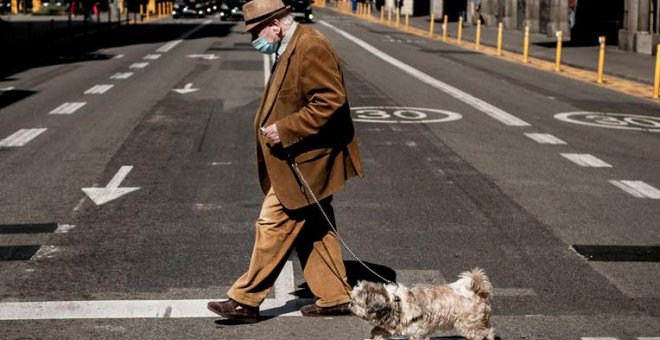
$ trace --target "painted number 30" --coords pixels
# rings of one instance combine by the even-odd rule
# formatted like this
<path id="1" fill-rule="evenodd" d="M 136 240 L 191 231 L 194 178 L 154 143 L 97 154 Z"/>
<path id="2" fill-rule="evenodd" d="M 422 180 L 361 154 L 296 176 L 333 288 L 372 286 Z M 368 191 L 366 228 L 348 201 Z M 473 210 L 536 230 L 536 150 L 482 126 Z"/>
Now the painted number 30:
<path id="1" fill-rule="evenodd" d="M 422 108 L 398 107 L 357 107 L 352 109 L 355 121 L 375 123 L 429 123 L 446 122 L 460 119 L 462 116 L 458 113 L 442 110 Z"/>
<path id="2" fill-rule="evenodd" d="M 415 120 L 424 119 L 428 117 L 428 115 L 424 113 L 419 111 L 407 110 L 395 110 L 392 115 L 383 110 L 358 110 L 356 112 L 358 118 L 363 119 L 389 119 L 393 116 L 401 119 L 408 119 Z"/>

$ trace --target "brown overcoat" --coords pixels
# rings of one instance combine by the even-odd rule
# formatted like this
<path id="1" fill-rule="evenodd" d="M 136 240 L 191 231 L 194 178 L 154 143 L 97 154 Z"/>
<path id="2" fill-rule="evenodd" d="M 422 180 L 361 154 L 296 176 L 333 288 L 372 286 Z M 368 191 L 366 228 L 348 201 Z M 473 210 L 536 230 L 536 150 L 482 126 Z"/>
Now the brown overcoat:
<path id="1" fill-rule="evenodd" d="M 319 201 L 343 188 L 346 180 L 357 175 L 364 176 L 346 94 L 345 86 L 339 60 L 333 48 L 324 36 L 314 28 L 298 25 L 285 51 L 280 57 L 276 67 L 267 85 L 256 115 L 254 126 L 257 139 L 257 154 L 260 183 L 264 194 L 272 187 L 278 198 L 287 209 L 298 209 L 313 203 L 312 198 L 306 193 L 302 184 L 289 164 L 289 159 L 294 159 Z M 271 145 L 259 131 L 259 127 L 267 127 L 275 122 L 282 144 Z"/>

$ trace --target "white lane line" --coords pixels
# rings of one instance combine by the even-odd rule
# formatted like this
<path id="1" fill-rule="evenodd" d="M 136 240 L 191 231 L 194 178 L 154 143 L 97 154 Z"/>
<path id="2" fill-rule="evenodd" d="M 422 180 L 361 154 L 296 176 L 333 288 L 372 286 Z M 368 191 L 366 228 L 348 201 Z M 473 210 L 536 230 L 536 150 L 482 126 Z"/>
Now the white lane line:
<path id="1" fill-rule="evenodd" d="M 206 21 L 180 36 L 177 40 L 171 41 L 163 45 L 156 50 L 156 52 L 158 52 L 163 53 L 168 52 L 179 44 L 184 40 L 202 28 L 206 25 L 211 23 L 213 21 L 211 20 L 206 20 Z"/>
<path id="2" fill-rule="evenodd" d="M 418 146 L 416 142 L 412 141 L 407 141 L 406 144 L 408 147 L 414 148 L 412 147 L 416 147 Z"/>
<path id="3" fill-rule="evenodd" d="M 613 337 L 581 337 L 582 340 L 660 340 L 660 337 L 625 337 L 621 338 Z"/>
<path id="4" fill-rule="evenodd" d="M 394 58 L 380 50 L 360 39 L 324 21 L 319 21 L 319 23 L 332 29 L 349 40 L 386 62 L 398 68 L 404 72 L 425 83 L 467 104 L 508 126 L 531 126 L 530 124 L 484 101 L 424 73 Z"/>
<path id="5" fill-rule="evenodd" d="M 562 145 L 567 143 L 564 141 L 550 134 L 538 133 L 525 133 L 525 137 L 526 136 L 541 144 L 547 144 Z"/>
<path id="6" fill-rule="evenodd" d="M 22 129 L 16 132 L 10 136 L 0 141 L 0 147 L 20 147 L 25 145 L 38 136 L 43 133 L 48 129 L 45 128 L 37 128 L 33 129 Z"/>
<path id="7" fill-rule="evenodd" d="M 137 62 L 139 63 L 134 63 L 129 66 L 130 69 L 142 69 L 149 65 L 149 62 Z"/>
<path id="8" fill-rule="evenodd" d="M 660 190 L 642 181 L 618 180 L 610 180 L 609 182 L 614 185 L 633 196 L 638 198 L 660 199 Z"/>
<path id="9" fill-rule="evenodd" d="M 86 102 L 68 102 L 63 104 L 52 110 L 49 114 L 72 114 L 79 109 L 85 105 L 86 105 Z"/>
<path id="10" fill-rule="evenodd" d="M 133 75 L 135 73 L 131 72 L 118 72 L 110 77 L 110 79 L 127 79 Z"/>
<path id="11" fill-rule="evenodd" d="M 143 59 L 148 60 L 156 60 L 160 58 L 161 56 L 161 54 L 149 54 L 144 57 L 143 58 Z"/>
<path id="12" fill-rule="evenodd" d="M 103 84 L 101 85 L 96 85 L 84 92 L 84 94 L 102 94 L 106 92 L 115 86 L 111 84 Z"/>
<path id="13" fill-rule="evenodd" d="M 119 59 L 124 57 L 124 54 L 119 54 L 113 57 L 115 58 L 112 59 Z"/>
<path id="14" fill-rule="evenodd" d="M 565 153 L 561 153 L 562 156 L 583 167 L 612 167 L 611 165 L 590 154 L 585 154 Z"/>

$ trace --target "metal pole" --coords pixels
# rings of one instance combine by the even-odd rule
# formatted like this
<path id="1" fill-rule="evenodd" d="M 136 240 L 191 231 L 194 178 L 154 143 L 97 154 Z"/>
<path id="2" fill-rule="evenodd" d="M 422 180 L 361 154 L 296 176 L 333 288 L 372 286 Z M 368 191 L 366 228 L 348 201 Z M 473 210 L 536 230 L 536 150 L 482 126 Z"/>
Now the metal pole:
<path id="1" fill-rule="evenodd" d="M 653 97 L 657 99 L 660 98 L 660 45 L 659 43 L 656 47 L 656 58 L 655 73 L 654 90 Z"/>
<path id="2" fill-rule="evenodd" d="M 526 63 L 528 63 L 529 42 L 529 26 L 527 25 L 525 26 L 524 39 L 523 58 L 523 62 Z"/>
<path id="3" fill-rule="evenodd" d="M 480 49 L 481 31 L 481 20 L 479 19 L 477 19 L 477 28 L 475 42 L 475 49 L 479 50 Z"/>
<path id="4" fill-rule="evenodd" d="M 461 16 L 459 16 L 458 27 L 458 31 L 457 40 L 458 44 L 461 44 L 462 39 L 462 35 L 463 17 Z"/>
<path id="5" fill-rule="evenodd" d="M 430 22 L 429 33 L 429 37 L 431 37 L 432 38 L 434 34 L 434 13 L 431 13 Z"/>
<path id="6" fill-rule="evenodd" d="M 502 42 L 503 28 L 503 24 L 501 21 L 498 25 L 498 29 L 497 46 L 497 54 L 501 56 L 502 54 L 503 56 L 502 49 Z"/>
<path id="7" fill-rule="evenodd" d="M 597 79 L 597 83 L 603 83 L 604 62 L 605 58 L 605 47 L 606 37 L 604 36 L 600 36 L 599 39 L 600 46 L 599 53 L 598 66 Z"/>
<path id="8" fill-rule="evenodd" d="M 556 56 L 555 72 L 560 72 L 561 70 L 561 60 L 562 40 L 562 31 L 557 31 L 556 34 L 557 39 Z"/>

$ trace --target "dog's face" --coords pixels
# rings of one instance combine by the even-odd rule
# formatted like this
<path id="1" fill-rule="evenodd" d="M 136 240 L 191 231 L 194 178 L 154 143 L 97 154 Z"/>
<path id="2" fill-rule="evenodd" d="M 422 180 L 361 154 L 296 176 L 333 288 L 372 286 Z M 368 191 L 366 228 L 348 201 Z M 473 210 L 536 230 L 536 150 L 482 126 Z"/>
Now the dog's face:
<path id="1" fill-rule="evenodd" d="M 392 329 L 397 325 L 406 324 L 421 314 L 421 310 L 414 301 L 414 297 L 410 291 L 404 287 L 395 285 L 360 281 L 356 287 L 354 287 L 351 293 L 351 299 L 350 310 L 357 316 L 378 326 L 388 329 Z"/>

